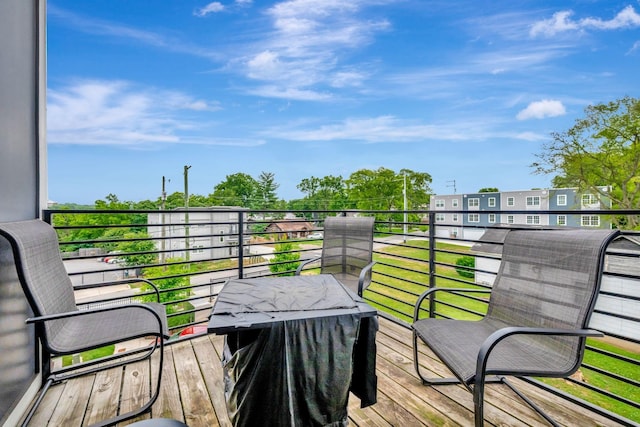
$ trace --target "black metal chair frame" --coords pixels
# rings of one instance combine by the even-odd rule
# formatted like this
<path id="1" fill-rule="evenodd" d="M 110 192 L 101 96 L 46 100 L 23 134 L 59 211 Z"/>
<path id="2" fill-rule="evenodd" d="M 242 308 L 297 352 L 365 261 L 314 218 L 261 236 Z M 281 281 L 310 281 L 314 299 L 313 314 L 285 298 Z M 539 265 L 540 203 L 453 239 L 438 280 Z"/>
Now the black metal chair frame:
<path id="1" fill-rule="evenodd" d="M 28 413 L 22 421 L 22 426 L 28 425 L 49 388 L 53 385 L 69 379 L 121 366 L 150 358 L 156 350 L 159 350 L 159 360 L 156 385 L 149 400 L 139 408 L 96 423 L 91 427 L 110 426 L 148 412 L 160 393 L 165 339 L 169 338 L 166 313 L 158 313 L 159 301 L 159 291 L 156 285 L 150 281 L 142 278 L 130 279 L 107 284 L 95 284 L 74 286 L 68 281 L 73 290 L 87 289 L 133 282 L 144 282 L 153 287 L 157 302 L 154 310 L 150 304 L 142 303 L 132 303 L 55 313 L 43 314 L 31 288 L 31 279 L 26 270 L 31 267 L 22 248 L 24 238 L 28 239 L 35 237 L 20 229 L 20 223 L 0 223 L 0 235 L 8 241 L 12 249 L 18 278 L 34 315 L 26 320 L 26 324 L 34 324 L 36 338 L 43 346 L 41 366 L 44 383 Z M 129 310 L 133 308 L 151 313 L 157 324 L 157 330 L 151 330 L 148 324 L 137 333 L 119 337 L 92 345 L 78 345 L 63 352 L 50 347 L 46 324 L 56 320 L 114 312 L 117 317 L 118 311 Z M 79 353 L 108 345 L 142 337 L 156 337 L 149 346 L 121 352 L 116 354 L 54 370 L 51 370 L 51 357 Z M 42 233 L 42 241 L 49 239 L 49 244 L 54 239 L 57 246 L 57 235 L 49 225 L 39 220 L 22 221 L 34 227 L 34 232 Z M 58 252 L 59 264 L 63 263 Z"/>
<path id="2" fill-rule="evenodd" d="M 475 375 L 470 379 L 465 379 L 446 359 L 442 357 L 438 347 L 445 343 L 433 343 L 429 341 L 428 337 L 420 336 L 415 326 L 417 322 L 425 319 L 419 319 L 423 302 L 434 298 L 437 292 L 461 293 L 482 293 L 491 294 L 491 290 L 463 288 L 431 288 L 420 295 L 414 307 L 413 326 L 413 349 L 414 367 L 423 384 L 432 386 L 452 384 L 462 384 L 473 394 L 475 427 L 482 427 L 484 420 L 484 401 L 485 383 L 503 383 L 511 389 L 534 410 L 553 426 L 560 426 L 553 419 L 504 377 L 509 376 L 520 377 L 529 376 L 552 377 L 565 377 L 571 375 L 580 367 L 587 337 L 599 337 L 603 336 L 602 332 L 588 328 L 588 321 L 593 311 L 600 285 L 606 247 L 618 234 L 617 230 L 604 239 L 598 251 L 598 256 L 592 260 L 597 264 L 592 292 L 585 318 L 580 329 L 572 329 L 545 327 L 541 325 L 531 325 L 523 326 L 515 325 L 497 329 L 486 338 L 478 350 L 475 366 Z M 580 342 L 579 349 L 572 367 L 559 374 L 550 374 L 546 372 L 527 371 L 522 369 L 507 368 L 503 369 L 487 368 L 488 361 L 497 345 L 509 337 L 520 335 L 568 337 L 579 337 Z M 444 363 L 454 375 L 454 378 L 428 378 L 421 373 L 419 360 L 418 339 L 419 337 Z M 502 264 L 495 282 L 500 279 L 503 268 Z M 535 233 L 546 232 L 554 233 L 556 231 L 526 231 Z M 451 322 L 470 322 L 461 320 L 447 320 Z M 434 321 L 445 320 L 432 318 L 428 321 Z M 507 242 L 503 252 L 508 250 Z"/>

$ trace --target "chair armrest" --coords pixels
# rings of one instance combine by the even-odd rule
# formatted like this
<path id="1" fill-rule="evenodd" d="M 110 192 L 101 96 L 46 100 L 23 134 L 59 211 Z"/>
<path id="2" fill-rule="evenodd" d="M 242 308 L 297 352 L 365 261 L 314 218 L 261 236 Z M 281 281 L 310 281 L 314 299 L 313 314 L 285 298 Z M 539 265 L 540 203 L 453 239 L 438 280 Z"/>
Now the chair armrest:
<path id="1" fill-rule="evenodd" d="M 376 261 L 372 261 L 364 267 L 361 271 L 359 275 L 358 284 L 358 295 L 361 297 L 365 288 L 364 285 L 364 281 L 366 276 L 368 272 L 372 270 L 372 268 L 376 263 Z"/>
<path id="2" fill-rule="evenodd" d="M 72 288 L 75 290 L 93 289 L 96 288 L 106 287 L 130 283 L 144 282 L 148 284 L 153 288 L 156 295 L 156 302 L 160 303 L 160 298 L 159 291 L 158 287 L 151 281 L 147 279 L 141 278 L 133 278 L 131 279 L 120 280 L 116 282 L 102 283 L 89 284 L 81 285 L 76 285 Z"/>
<path id="3" fill-rule="evenodd" d="M 413 322 L 417 322 L 421 304 L 429 295 L 436 292 L 441 291 L 452 293 L 457 292 L 480 293 L 491 293 L 491 290 L 487 289 L 458 288 L 453 288 L 435 287 L 427 290 L 421 294 L 415 304 Z"/>
<path id="4" fill-rule="evenodd" d="M 315 262 L 321 259 L 321 257 L 315 257 L 317 258 L 312 258 L 308 260 L 301 262 L 301 263 L 296 270 L 295 275 L 300 275 L 301 272 L 304 266 L 313 262 Z"/>
<path id="5" fill-rule="evenodd" d="M 601 337 L 605 335 L 602 332 L 591 329 L 571 329 L 553 328 L 531 327 L 514 327 L 502 328 L 492 333 L 482 344 L 478 353 L 476 367 L 476 383 L 479 381 L 484 381 L 484 376 L 489 355 L 498 343 L 507 337 L 518 334 L 523 335 L 569 336 L 586 337 Z"/>
<path id="6" fill-rule="evenodd" d="M 33 317 L 25 319 L 25 323 L 29 324 L 34 323 L 43 323 L 48 321 L 91 314 L 101 312 L 127 309 L 132 307 L 146 310 L 152 313 L 158 322 L 159 326 L 160 336 L 162 336 L 163 328 L 162 320 L 159 316 L 157 312 L 147 305 L 139 303 L 132 303 L 124 305 L 117 305 L 105 307 L 101 307 L 85 310 L 79 310 L 68 312 Z"/>

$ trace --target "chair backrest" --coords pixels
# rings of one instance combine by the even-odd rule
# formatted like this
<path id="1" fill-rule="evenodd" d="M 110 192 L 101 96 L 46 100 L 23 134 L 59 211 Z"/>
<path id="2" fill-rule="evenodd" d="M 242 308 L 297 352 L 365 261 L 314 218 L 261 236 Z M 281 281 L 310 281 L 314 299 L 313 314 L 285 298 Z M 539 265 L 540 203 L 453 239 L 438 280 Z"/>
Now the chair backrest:
<path id="1" fill-rule="evenodd" d="M 40 316 L 73 311 L 77 310 L 72 283 L 65 268 L 60 254 L 57 233 L 50 225 L 40 220 L 28 220 L 18 222 L 0 223 L 0 235 L 7 239 L 11 246 L 18 275 L 21 285 L 35 316 Z M 55 333 L 63 326 L 61 321 L 46 322 L 46 333 Z"/>
<path id="2" fill-rule="evenodd" d="M 357 293 L 358 279 L 362 269 L 372 261 L 374 217 L 327 217 L 324 222 L 324 236 L 321 260 L 321 274 L 332 274 L 339 280 Z M 365 287 L 370 281 L 370 272 L 368 272 L 365 282 Z"/>
<path id="3" fill-rule="evenodd" d="M 510 231 L 505 238 L 501 265 L 492 290 L 488 312 L 486 318 L 493 318 L 509 324 L 523 326 L 578 329 L 587 327 L 599 290 L 606 246 L 619 232 L 611 230 L 566 229 L 568 230 L 518 230 Z M 582 340 L 571 337 L 555 337 L 547 343 L 556 347 L 566 346 L 561 352 L 575 353 Z"/>

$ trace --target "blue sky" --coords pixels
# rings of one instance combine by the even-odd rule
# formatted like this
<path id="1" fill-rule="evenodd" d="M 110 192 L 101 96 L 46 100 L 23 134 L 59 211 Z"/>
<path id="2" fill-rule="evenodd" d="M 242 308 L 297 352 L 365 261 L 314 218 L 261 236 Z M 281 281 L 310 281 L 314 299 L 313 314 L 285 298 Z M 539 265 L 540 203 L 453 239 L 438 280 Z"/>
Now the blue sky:
<path id="1" fill-rule="evenodd" d="M 125 202 L 159 198 L 163 176 L 167 176 L 167 192 L 183 191 L 183 167 L 189 164 L 189 193 L 206 195 L 229 174 L 243 172 L 257 178 L 262 171 L 275 173 L 279 197 L 288 200 L 302 196 L 296 188 L 303 178 L 350 174 L 364 168 L 410 169 L 431 174 L 435 194 L 458 193 L 474 192 L 485 186 L 507 191 L 550 186 L 550 176 L 533 175 L 530 166 L 551 132 L 568 130 L 584 113 L 585 106 L 640 94 L 640 4 L 639 0 L 511 1 L 467 0 L 296 0 L 280 1 L 236 0 L 49 0 L 47 22 L 47 121 L 49 200 L 90 204 L 112 192 Z"/>

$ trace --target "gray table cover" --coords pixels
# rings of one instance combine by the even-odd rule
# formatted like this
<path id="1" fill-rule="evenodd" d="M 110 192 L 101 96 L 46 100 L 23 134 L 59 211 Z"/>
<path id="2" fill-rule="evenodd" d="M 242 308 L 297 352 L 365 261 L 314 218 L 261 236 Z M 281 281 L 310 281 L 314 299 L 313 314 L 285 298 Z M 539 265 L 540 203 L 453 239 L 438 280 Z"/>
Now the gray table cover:
<path id="1" fill-rule="evenodd" d="M 330 275 L 303 276 L 245 279 L 231 280 L 222 290 L 214 307 L 209 331 L 214 332 L 224 331 L 226 336 L 223 360 L 227 409 L 234 426 L 344 426 L 348 425 L 347 406 L 350 389 L 360 398 L 362 407 L 376 402 L 375 335 L 378 327 L 375 311 Z M 238 326 L 234 330 L 230 325 L 234 318 Z"/>

